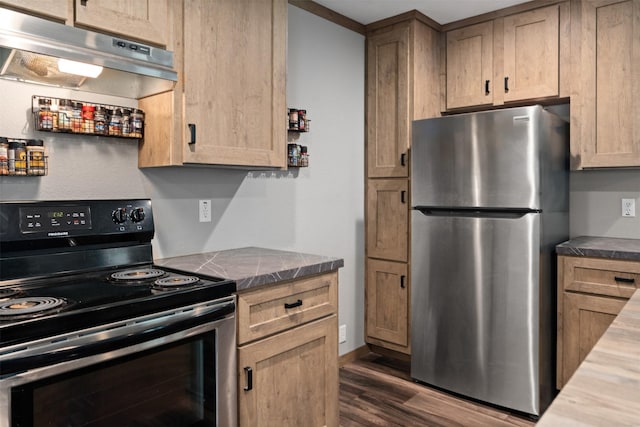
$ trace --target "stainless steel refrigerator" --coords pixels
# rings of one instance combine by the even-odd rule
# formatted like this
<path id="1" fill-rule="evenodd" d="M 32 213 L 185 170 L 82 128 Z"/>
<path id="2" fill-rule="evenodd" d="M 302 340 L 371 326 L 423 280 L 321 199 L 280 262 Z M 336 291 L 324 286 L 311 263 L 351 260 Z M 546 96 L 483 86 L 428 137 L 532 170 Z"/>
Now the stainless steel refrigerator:
<path id="1" fill-rule="evenodd" d="M 413 121 L 411 157 L 412 214 L 411 221 L 411 376 L 415 380 L 475 399 L 537 416 L 545 410 L 554 396 L 555 348 L 555 245 L 568 239 L 569 225 L 568 123 L 540 106 L 531 106 Z"/>

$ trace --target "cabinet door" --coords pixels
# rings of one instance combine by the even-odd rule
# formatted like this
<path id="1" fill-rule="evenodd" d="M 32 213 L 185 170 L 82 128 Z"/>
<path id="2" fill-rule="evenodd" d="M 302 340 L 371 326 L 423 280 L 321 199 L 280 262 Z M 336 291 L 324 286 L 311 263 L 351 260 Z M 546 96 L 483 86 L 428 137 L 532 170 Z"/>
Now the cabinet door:
<path id="1" fill-rule="evenodd" d="M 75 0 L 75 25 L 115 34 L 163 46 L 168 45 L 168 13 L 167 0 L 140 1 L 136 0 Z"/>
<path id="2" fill-rule="evenodd" d="M 408 24 L 383 33 L 371 35 L 367 40 L 367 177 L 408 177 L 408 162 L 407 153 L 410 141 L 409 98 L 409 40 L 410 28 Z"/>
<path id="3" fill-rule="evenodd" d="M 640 78 L 640 0 L 614 1 L 586 1 L 582 3 L 582 18 L 580 60 L 580 90 L 572 100 L 572 111 L 575 107 L 580 114 L 576 117 L 572 115 L 572 125 L 577 120 L 579 134 L 572 126 L 573 153 L 580 160 L 572 167 L 625 167 L 640 166 Z"/>
<path id="4" fill-rule="evenodd" d="M 10 8 L 47 17 L 49 17 L 66 22 L 69 17 L 73 15 L 66 0 L 0 0 L 0 6 L 7 6 Z"/>
<path id="5" fill-rule="evenodd" d="M 504 87 L 504 102 L 519 100 L 555 96 L 559 96 L 559 5 L 551 6 L 509 16 L 504 18 Z"/>
<path id="6" fill-rule="evenodd" d="M 367 234 L 367 256 L 372 257 L 406 262 L 408 249 L 408 208 L 409 204 L 408 181 L 403 179 L 396 179 L 382 180 L 368 179 L 366 224 Z"/>
<path id="7" fill-rule="evenodd" d="M 493 77 L 493 21 L 482 23 L 447 32 L 446 36 L 447 40 L 446 49 L 446 97 L 448 109 L 470 106 L 493 104 L 493 93 L 496 89 L 495 82 L 491 81 Z"/>
<path id="8" fill-rule="evenodd" d="M 286 75 L 285 57 L 286 51 L 287 0 L 240 0 L 228 1 L 190 0 L 185 2 L 184 29 L 185 124 L 182 131 L 185 135 L 184 163 L 277 167 L 285 167 L 286 123 L 285 87 Z M 195 127 L 195 141 L 189 131 Z"/>
<path id="9" fill-rule="evenodd" d="M 257 427 L 339 426 L 337 348 L 338 344 L 337 327 L 337 315 L 332 316 L 290 330 L 239 348 L 239 381 L 238 388 L 239 422 L 240 426 Z M 253 381 L 249 387 L 249 376 Z"/>
<path id="10" fill-rule="evenodd" d="M 366 330 L 367 342 L 387 348 L 405 353 L 409 352 L 409 288 L 407 272 L 407 264 L 370 259 L 367 262 L 366 309 Z"/>
<path id="11" fill-rule="evenodd" d="M 562 345 L 563 351 L 563 366 L 558 367 L 559 386 L 566 384 L 581 363 L 621 310 L 627 301 L 626 300 L 565 292 L 563 298 L 563 341 Z"/>

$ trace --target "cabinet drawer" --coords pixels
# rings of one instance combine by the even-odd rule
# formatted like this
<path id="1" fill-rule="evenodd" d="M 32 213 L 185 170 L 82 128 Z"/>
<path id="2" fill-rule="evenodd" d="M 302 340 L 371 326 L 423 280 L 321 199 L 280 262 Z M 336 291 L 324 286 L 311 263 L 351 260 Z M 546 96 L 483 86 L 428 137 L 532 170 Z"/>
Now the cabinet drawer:
<path id="1" fill-rule="evenodd" d="M 292 281 L 276 285 L 239 293 L 237 313 L 238 319 L 238 346 L 246 343 L 332 314 L 337 312 L 337 286 L 338 272 L 330 273 Z"/>
<path id="2" fill-rule="evenodd" d="M 564 272 L 563 286 L 564 290 L 624 298 L 630 298 L 637 288 L 640 288 L 640 261 L 629 261 L 582 257 L 561 257 L 564 267 Z"/>

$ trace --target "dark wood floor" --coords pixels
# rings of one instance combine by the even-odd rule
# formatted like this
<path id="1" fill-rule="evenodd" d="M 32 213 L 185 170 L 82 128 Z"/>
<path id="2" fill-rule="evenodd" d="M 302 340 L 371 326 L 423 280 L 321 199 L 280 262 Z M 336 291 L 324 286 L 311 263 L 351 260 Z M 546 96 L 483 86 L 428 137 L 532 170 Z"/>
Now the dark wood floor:
<path id="1" fill-rule="evenodd" d="M 410 378 L 409 364 L 372 353 L 363 358 L 347 364 L 340 369 L 340 427 L 380 426 L 509 426 L 530 427 L 535 424 L 532 420 L 491 407 L 478 404 L 413 382 Z"/>

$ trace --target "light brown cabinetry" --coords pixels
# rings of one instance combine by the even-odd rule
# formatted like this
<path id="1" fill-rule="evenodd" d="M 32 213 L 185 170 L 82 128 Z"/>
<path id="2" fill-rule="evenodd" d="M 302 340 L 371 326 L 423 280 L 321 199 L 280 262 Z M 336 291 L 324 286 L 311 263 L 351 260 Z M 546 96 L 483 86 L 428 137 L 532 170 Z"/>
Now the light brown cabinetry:
<path id="1" fill-rule="evenodd" d="M 338 426 L 338 371 L 337 300 L 338 272 L 324 274 L 242 292 L 238 296 L 238 409 L 240 426 Z"/>
<path id="2" fill-rule="evenodd" d="M 640 262 L 583 257 L 558 256 L 558 326 L 557 367 L 557 389 L 562 388 L 615 318 L 627 301 L 640 285 Z"/>
<path id="3" fill-rule="evenodd" d="M 168 24 L 168 0 L 141 1 L 137 0 L 92 0 L 88 1 L 80 0 L 1 0 L 0 6 L 7 5 L 18 10 L 56 19 L 75 26 L 87 28 L 98 32 L 112 34 L 161 46 L 166 47 L 171 36 L 167 30 Z"/>
<path id="4" fill-rule="evenodd" d="M 100 32 L 107 32 L 167 47 L 170 37 L 167 30 L 168 26 L 168 0 L 141 1 L 137 0 L 75 0 L 75 25 L 93 29 Z"/>
<path id="5" fill-rule="evenodd" d="M 408 197 L 408 181 L 404 179 L 386 179 L 382 180 L 369 180 L 367 198 L 367 253 L 369 257 L 379 258 L 398 261 L 407 262 L 408 250 L 408 218 L 409 214 Z"/>
<path id="6" fill-rule="evenodd" d="M 640 78 L 640 0 L 615 1 L 597 0 L 582 0 L 576 9 L 575 15 L 580 17 L 580 26 L 574 41 L 573 49 L 579 72 L 572 95 L 571 117 L 572 153 L 572 168 L 627 167 L 640 166 Z"/>
<path id="7" fill-rule="evenodd" d="M 366 300 L 367 320 L 367 337 L 369 342 L 378 346 L 406 353 L 409 346 L 409 326 L 410 322 L 408 308 L 410 300 L 409 295 L 407 263 L 403 263 L 380 260 L 369 258 L 367 262 L 367 296 Z"/>
<path id="8" fill-rule="evenodd" d="M 569 96 L 569 80 L 570 10 L 568 1 L 540 8 L 512 14 L 492 20 L 446 31 L 446 109 L 453 109 L 486 105 L 500 105 L 510 102 L 565 97 Z"/>
<path id="9" fill-rule="evenodd" d="M 395 20 L 368 25 L 367 41 L 366 116 L 367 120 L 366 161 L 366 270 L 366 342 L 374 345 L 405 354 L 410 353 L 409 260 L 409 153 L 412 120 L 438 116 L 440 101 L 439 78 L 440 39 L 438 31 L 432 28 L 428 19 L 424 16 L 407 14 Z"/>
<path id="10" fill-rule="evenodd" d="M 140 105 L 149 115 L 146 121 L 145 138 L 139 152 L 139 167 L 193 164 L 257 167 L 284 167 L 286 163 L 286 106 L 285 101 L 287 4 L 285 0 L 273 0 L 257 2 L 246 0 L 213 2 L 206 0 L 187 0 L 180 12 L 184 29 L 183 51 L 178 52 L 182 66 L 182 77 L 174 92 L 141 100 Z"/>

